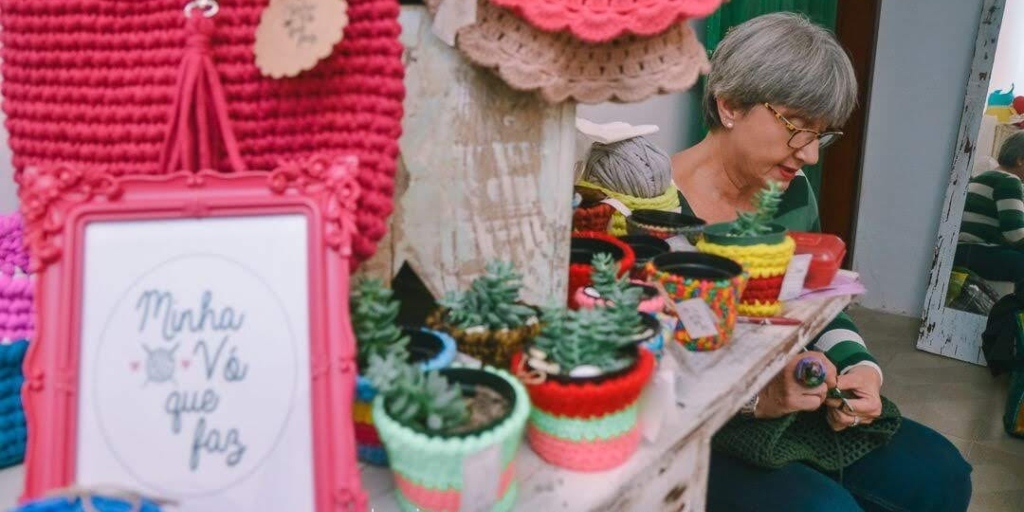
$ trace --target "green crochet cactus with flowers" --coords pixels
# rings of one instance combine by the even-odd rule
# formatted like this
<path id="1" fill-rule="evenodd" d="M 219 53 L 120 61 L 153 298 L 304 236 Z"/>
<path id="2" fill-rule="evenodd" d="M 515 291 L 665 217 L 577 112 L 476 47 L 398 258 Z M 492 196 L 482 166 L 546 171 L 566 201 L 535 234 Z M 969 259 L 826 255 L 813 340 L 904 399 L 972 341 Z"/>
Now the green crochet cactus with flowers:
<path id="1" fill-rule="evenodd" d="M 514 329 L 524 325 L 536 315 L 532 308 L 519 303 L 519 293 L 522 286 L 522 276 L 509 262 L 493 261 L 486 266 L 485 274 L 474 280 L 468 290 L 461 292 L 450 292 L 442 299 L 437 302 L 448 311 L 447 321 L 458 328 L 467 329 L 472 327 L 483 326 L 491 330 Z"/>
<path id="2" fill-rule="evenodd" d="M 380 279 L 361 279 L 350 293 L 350 311 L 352 326 L 357 342 L 357 362 L 360 369 L 365 371 L 373 355 L 384 357 L 393 352 L 400 355 L 406 354 L 409 338 L 397 324 L 396 320 L 399 314 L 400 304 L 393 296 L 393 292 Z"/>
<path id="3" fill-rule="evenodd" d="M 451 383 L 437 371 L 423 372 L 418 368 L 408 363 L 399 353 L 392 351 L 383 356 L 375 353 L 371 355 L 366 377 L 384 398 L 385 407 L 389 415 L 402 424 L 423 431 L 435 433 L 447 432 L 462 426 L 469 420 L 469 410 L 460 386 Z"/>
<path id="4" fill-rule="evenodd" d="M 737 236 L 756 236 L 771 233 L 771 225 L 775 218 L 782 200 L 784 191 L 779 183 L 775 181 L 769 181 L 767 187 L 761 190 L 755 195 L 754 200 L 756 207 L 755 211 L 739 212 L 738 217 L 732 224 L 730 235 Z"/>
<path id="5" fill-rule="evenodd" d="M 629 307 L 613 304 L 607 307 L 597 307 L 592 309 L 570 310 L 563 308 L 546 308 L 542 316 L 543 328 L 532 346 L 543 352 L 547 362 L 557 364 L 559 373 L 569 374 L 572 369 L 583 366 L 597 367 L 604 373 L 613 372 L 631 365 L 636 355 L 628 350 L 633 344 L 634 324 L 638 322 L 639 315 L 634 304 L 629 312 L 632 323 L 623 320 L 621 311 Z"/>

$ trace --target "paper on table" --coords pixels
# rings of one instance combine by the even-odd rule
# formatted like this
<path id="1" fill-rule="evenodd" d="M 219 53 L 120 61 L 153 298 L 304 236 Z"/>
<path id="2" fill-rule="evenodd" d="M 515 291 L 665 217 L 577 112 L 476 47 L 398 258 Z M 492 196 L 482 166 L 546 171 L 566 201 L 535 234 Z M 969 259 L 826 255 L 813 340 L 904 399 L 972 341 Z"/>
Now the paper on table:
<path id="1" fill-rule="evenodd" d="M 500 490 L 500 478 L 503 471 L 502 465 L 500 444 L 493 444 L 480 451 L 466 457 L 463 463 L 463 483 L 459 512 L 483 512 L 491 510 L 498 500 L 498 494 Z"/>
<path id="2" fill-rule="evenodd" d="M 652 380 L 645 389 L 641 399 L 640 412 L 640 422 L 644 439 L 651 444 L 657 440 L 666 412 L 674 406 L 675 398 L 675 373 L 662 367 L 654 376 Z"/>
<path id="3" fill-rule="evenodd" d="M 832 282 L 828 287 L 812 290 L 805 289 L 801 295 L 797 298 L 798 300 L 824 298 L 843 295 L 859 295 L 865 293 L 866 289 L 859 279 L 859 274 L 855 272 L 847 270 L 839 270 Z"/>
<path id="4" fill-rule="evenodd" d="M 779 300 L 784 301 L 790 300 L 801 295 L 803 290 L 803 286 L 807 276 L 813 256 L 810 254 L 798 254 L 793 256 L 788 266 L 784 277 L 779 296 Z"/>

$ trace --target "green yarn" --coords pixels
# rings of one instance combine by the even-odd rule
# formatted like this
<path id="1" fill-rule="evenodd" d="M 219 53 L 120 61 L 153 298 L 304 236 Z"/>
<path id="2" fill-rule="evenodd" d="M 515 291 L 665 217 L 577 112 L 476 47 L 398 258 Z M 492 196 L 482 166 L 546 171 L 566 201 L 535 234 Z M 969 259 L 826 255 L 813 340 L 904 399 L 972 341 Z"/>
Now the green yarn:
<path id="1" fill-rule="evenodd" d="M 869 424 L 864 424 L 836 432 L 827 424 L 825 407 L 813 412 L 801 412 L 774 419 L 755 419 L 735 417 L 712 438 L 712 445 L 714 449 L 758 466 L 775 469 L 792 462 L 803 462 L 825 471 L 838 471 L 848 466 L 890 440 L 901 424 L 901 415 L 896 405 L 882 396 L 883 411 L 881 416 Z"/>
<path id="2" fill-rule="evenodd" d="M 581 418 L 563 417 L 550 415 L 536 408 L 532 409 L 530 413 L 530 421 L 533 426 L 554 437 L 577 442 L 612 439 L 624 435 L 634 428 L 638 420 L 638 402 L 620 411 L 597 418 Z"/>
<path id="3" fill-rule="evenodd" d="M 485 371 L 498 375 L 514 388 L 516 399 L 510 416 L 493 428 L 482 433 L 464 437 L 431 437 L 403 426 L 386 413 L 382 396 L 378 395 L 373 402 L 373 418 L 380 437 L 387 451 L 392 470 L 399 473 L 408 481 L 427 488 L 445 490 L 449 489 L 462 490 L 463 462 L 467 456 L 500 443 L 502 467 L 506 466 L 516 457 L 523 435 L 530 408 L 529 396 L 521 383 L 507 372 L 485 366 Z"/>

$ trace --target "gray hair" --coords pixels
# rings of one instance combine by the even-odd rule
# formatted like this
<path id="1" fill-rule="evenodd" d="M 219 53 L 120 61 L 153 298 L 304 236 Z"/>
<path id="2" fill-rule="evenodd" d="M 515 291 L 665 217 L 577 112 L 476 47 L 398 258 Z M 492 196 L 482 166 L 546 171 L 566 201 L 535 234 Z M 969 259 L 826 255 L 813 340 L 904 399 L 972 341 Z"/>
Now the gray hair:
<path id="1" fill-rule="evenodd" d="M 997 160 L 998 164 L 1005 169 L 1009 170 L 1017 167 L 1024 158 L 1024 130 L 1013 134 L 1004 141 L 1001 145 Z"/>
<path id="2" fill-rule="evenodd" d="M 707 76 L 704 94 L 704 119 L 710 130 L 722 126 L 715 98 L 721 98 L 742 109 L 747 109 L 764 102 L 794 110 L 808 120 L 827 122 L 828 127 L 840 127 L 848 120 L 857 103 L 857 80 L 849 57 L 832 33 L 802 16 L 791 13 L 772 13 L 757 17 L 733 28 L 719 44 L 711 59 L 711 71 Z"/>

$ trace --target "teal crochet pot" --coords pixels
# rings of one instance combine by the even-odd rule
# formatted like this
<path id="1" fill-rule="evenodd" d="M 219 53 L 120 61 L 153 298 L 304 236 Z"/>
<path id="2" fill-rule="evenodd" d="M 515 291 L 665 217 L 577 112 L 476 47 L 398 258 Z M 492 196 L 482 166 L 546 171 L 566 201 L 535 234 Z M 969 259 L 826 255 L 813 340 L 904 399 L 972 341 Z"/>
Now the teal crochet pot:
<path id="1" fill-rule="evenodd" d="M 26 446 L 27 430 L 22 402 L 21 391 L 23 380 L 22 363 L 28 347 L 28 341 L 22 340 L 11 343 L 0 343 L 0 469 L 23 463 Z"/>
<path id="2" fill-rule="evenodd" d="M 357 378 L 356 398 L 353 407 L 353 415 L 358 459 L 364 462 L 379 466 L 388 466 L 387 455 L 374 424 L 372 414 L 372 403 L 378 392 L 368 380 L 360 374 Z M 424 328 L 405 328 L 404 331 L 410 340 L 408 347 L 410 363 L 419 364 L 423 371 L 439 370 L 450 366 L 454 359 L 457 351 L 454 339 L 445 333 Z"/>
<path id="3" fill-rule="evenodd" d="M 476 495 L 481 493 L 480 485 L 494 484 L 494 480 L 473 482 L 478 475 L 499 475 L 492 495 L 482 497 L 490 504 L 492 512 L 504 512 L 513 508 L 517 491 L 515 476 L 515 461 L 523 436 L 530 409 L 529 396 L 521 383 L 505 371 L 486 366 L 484 369 L 450 368 L 440 372 L 451 382 L 460 384 L 466 394 L 479 386 L 485 386 L 505 397 L 512 405 L 503 419 L 480 430 L 452 436 L 432 435 L 399 423 L 387 413 L 383 396 L 378 396 L 373 402 L 373 417 L 389 458 L 396 485 L 397 502 L 406 512 L 457 511 L 468 491 Z"/>

